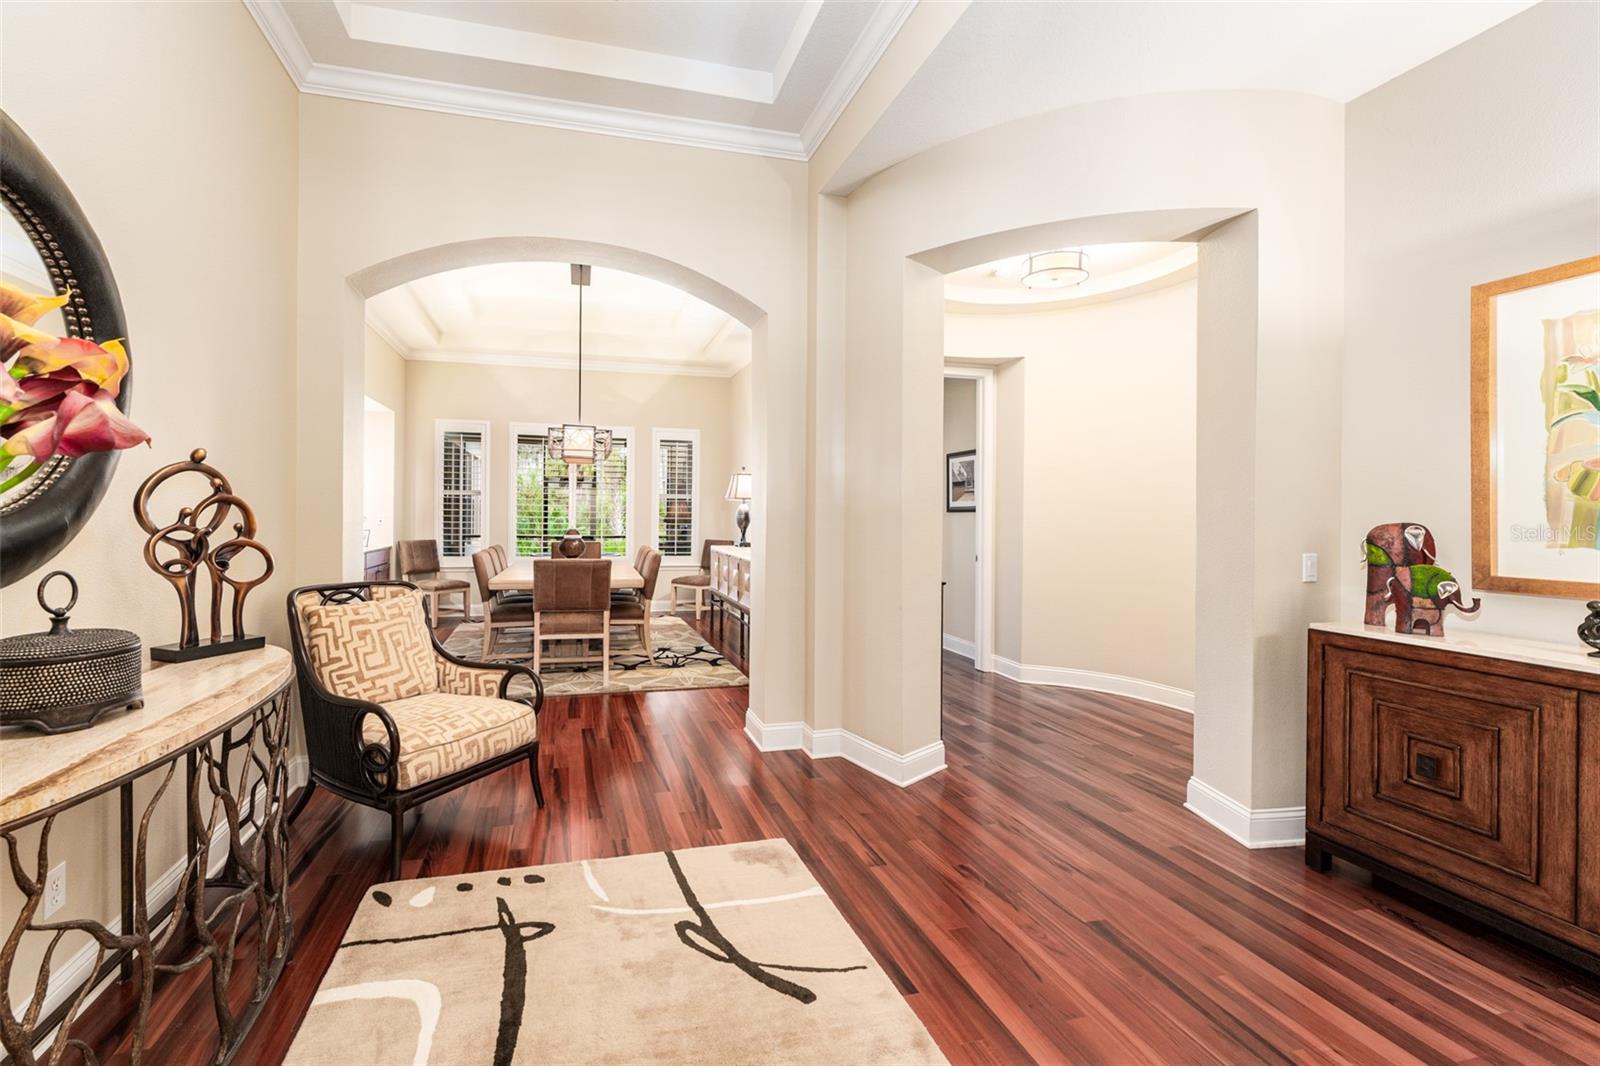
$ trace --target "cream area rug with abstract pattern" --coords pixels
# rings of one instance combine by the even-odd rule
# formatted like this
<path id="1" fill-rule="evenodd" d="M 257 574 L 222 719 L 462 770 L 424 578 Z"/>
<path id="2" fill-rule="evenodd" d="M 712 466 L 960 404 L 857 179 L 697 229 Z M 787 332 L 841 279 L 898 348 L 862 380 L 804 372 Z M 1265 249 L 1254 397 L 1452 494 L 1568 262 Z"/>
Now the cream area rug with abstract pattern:
<path id="1" fill-rule="evenodd" d="M 599 664 L 545 666 L 540 674 L 547 696 L 745 686 L 749 679 L 679 617 L 659 614 L 652 622 L 653 655 L 646 656 L 637 636 L 618 630 L 613 632 L 610 686 L 603 685 Z M 490 660 L 532 665 L 531 630 L 513 629 L 498 635 Z M 452 654 L 472 660 L 483 659 L 481 623 L 464 623 L 451 633 L 444 645 Z M 546 646 L 554 654 L 564 654 L 556 642 Z"/>
<path id="2" fill-rule="evenodd" d="M 766 841 L 384 884 L 366 892 L 286 1058 L 293 1064 L 350 1064 L 673 1063 L 944 1063 L 944 1057 L 907 1004 L 785 840 Z"/>

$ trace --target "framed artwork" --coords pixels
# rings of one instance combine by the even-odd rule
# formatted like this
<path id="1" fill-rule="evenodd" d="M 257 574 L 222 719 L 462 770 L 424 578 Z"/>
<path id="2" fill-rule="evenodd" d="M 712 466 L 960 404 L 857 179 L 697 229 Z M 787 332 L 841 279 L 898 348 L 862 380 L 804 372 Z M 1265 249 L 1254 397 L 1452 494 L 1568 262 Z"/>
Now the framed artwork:
<path id="1" fill-rule="evenodd" d="M 969 450 L 947 454 L 946 490 L 946 512 L 972 512 L 976 510 L 976 479 L 977 475 L 976 452 Z"/>
<path id="2" fill-rule="evenodd" d="M 1472 287 L 1471 291 L 1473 584 L 1475 589 L 1586 599 L 1600 597 L 1600 255 Z"/>

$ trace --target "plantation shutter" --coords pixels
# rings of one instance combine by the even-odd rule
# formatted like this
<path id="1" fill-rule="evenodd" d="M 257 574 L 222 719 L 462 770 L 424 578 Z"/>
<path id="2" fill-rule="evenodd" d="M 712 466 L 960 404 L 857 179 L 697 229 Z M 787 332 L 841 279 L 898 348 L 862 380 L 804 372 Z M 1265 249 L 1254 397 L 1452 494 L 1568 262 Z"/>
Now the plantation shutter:
<path id="1" fill-rule="evenodd" d="M 675 558 L 692 557 L 694 552 L 694 442 L 686 439 L 661 439 L 658 443 L 657 466 L 658 473 L 657 498 L 658 514 L 657 545 L 664 556 Z"/>
<path id="2" fill-rule="evenodd" d="M 441 434 L 441 556 L 448 558 L 464 558 L 483 547 L 485 434 L 481 430 L 449 429 Z"/>
<path id="3" fill-rule="evenodd" d="M 601 541 L 603 555 L 620 556 L 627 552 L 628 496 L 628 439 L 614 435 L 611 454 L 604 460 L 591 465 L 578 465 L 573 472 L 573 506 L 577 519 L 576 525 L 584 537 Z"/>
<path id="4" fill-rule="evenodd" d="M 515 538 L 514 551 L 519 557 L 546 554 L 549 533 L 548 511 L 551 486 L 547 478 L 548 460 L 547 438 L 543 435 L 517 434 L 515 458 Z"/>

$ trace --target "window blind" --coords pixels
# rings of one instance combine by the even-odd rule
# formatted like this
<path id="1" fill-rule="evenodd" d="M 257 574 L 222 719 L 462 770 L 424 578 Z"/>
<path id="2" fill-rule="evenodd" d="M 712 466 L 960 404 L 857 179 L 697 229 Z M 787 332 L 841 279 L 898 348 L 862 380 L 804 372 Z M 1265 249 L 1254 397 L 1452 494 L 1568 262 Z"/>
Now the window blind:
<path id="1" fill-rule="evenodd" d="M 441 473 L 441 555 L 450 558 L 467 557 L 482 547 L 484 500 L 484 436 L 481 431 L 453 429 L 443 431 L 441 441 Z"/>
<path id="2" fill-rule="evenodd" d="M 658 441 L 657 466 L 657 545 L 664 556 L 677 558 L 692 557 L 694 552 L 694 442 L 690 440 L 665 438 Z"/>

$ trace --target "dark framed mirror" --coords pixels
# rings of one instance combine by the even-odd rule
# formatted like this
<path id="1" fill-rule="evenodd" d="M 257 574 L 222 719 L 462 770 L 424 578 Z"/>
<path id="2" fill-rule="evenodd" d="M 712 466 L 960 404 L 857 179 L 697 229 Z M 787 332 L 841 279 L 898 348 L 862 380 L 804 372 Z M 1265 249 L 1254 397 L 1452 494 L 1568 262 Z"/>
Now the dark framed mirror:
<path id="1" fill-rule="evenodd" d="M 71 296 L 66 303 L 35 324 L 45 332 L 102 343 L 121 339 L 128 356 L 128 367 L 122 374 L 114 405 L 126 416 L 131 407 L 132 347 L 128 345 L 122 304 L 105 252 L 76 199 L 39 149 L 6 113 L 0 110 L 0 194 L 6 210 L 0 221 L 0 271 L 9 284 L 30 292 Z M 14 481 L 0 493 L 0 585 L 8 585 L 42 566 L 74 538 L 103 499 L 120 453 L 111 449 L 71 457 L 59 454 L 37 461 L 0 455 L 0 486 Z M 10 372 L 17 354 L 7 352 L 5 369 Z M 18 430 L 14 422 L 0 428 L 8 435 Z"/>

